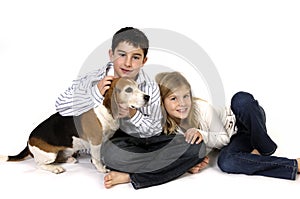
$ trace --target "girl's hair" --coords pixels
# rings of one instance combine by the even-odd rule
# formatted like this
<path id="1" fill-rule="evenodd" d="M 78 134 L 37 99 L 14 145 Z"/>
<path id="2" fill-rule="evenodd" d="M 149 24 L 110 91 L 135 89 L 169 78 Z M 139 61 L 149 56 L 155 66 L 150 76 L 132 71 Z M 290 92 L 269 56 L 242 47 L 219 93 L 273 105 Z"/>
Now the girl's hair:
<path id="1" fill-rule="evenodd" d="M 193 114 L 192 115 L 193 105 L 193 99 L 190 85 L 186 78 L 180 73 L 178 72 L 163 72 L 156 75 L 155 79 L 159 86 L 160 91 L 162 108 L 163 118 L 163 132 L 166 134 L 171 134 L 176 132 L 176 131 L 180 126 L 180 124 L 177 124 L 174 119 L 169 116 L 165 109 L 164 102 L 165 98 L 169 96 L 174 93 L 177 89 L 185 88 L 190 90 L 190 94 L 192 102 L 192 106 L 190 110 L 190 112 L 187 119 L 188 124 L 192 127 L 196 127 L 197 126 L 196 121 L 192 118 Z"/>
<path id="2" fill-rule="evenodd" d="M 118 44 L 122 42 L 126 42 L 132 45 L 137 48 L 141 48 L 142 49 L 144 54 L 144 59 L 147 55 L 147 54 L 149 46 L 149 41 L 147 37 L 143 32 L 136 28 L 130 27 L 124 27 L 126 28 L 122 28 L 116 32 L 113 36 L 112 41 L 112 48 L 111 46 L 113 53 Z"/>

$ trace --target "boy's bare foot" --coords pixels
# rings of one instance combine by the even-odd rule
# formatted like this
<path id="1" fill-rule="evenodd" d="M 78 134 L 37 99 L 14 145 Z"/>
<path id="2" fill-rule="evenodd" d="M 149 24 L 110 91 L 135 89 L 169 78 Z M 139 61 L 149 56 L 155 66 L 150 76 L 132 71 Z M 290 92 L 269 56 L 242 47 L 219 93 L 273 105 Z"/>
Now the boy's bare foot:
<path id="1" fill-rule="evenodd" d="M 116 172 L 117 171 L 112 171 L 108 173 L 104 178 L 104 184 L 105 188 L 110 188 L 115 185 L 120 184 L 128 183 L 130 182 L 130 178 L 128 173 Z"/>
<path id="2" fill-rule="evenodd" d="M 198 173 L 203 169 L 209 164 L 209 160 L 208 156 L 205 156 L 205 157 L 202 162 L 201 162 L 190 169 L 188 172 L 192 174 Z"/>

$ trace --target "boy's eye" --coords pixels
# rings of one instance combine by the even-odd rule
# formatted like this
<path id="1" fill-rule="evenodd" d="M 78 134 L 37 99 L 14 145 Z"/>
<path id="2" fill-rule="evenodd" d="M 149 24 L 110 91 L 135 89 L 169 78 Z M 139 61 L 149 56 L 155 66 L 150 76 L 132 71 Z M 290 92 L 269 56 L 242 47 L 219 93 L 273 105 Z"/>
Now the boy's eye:
<path id="1" fill-rule="evenodd" d="M 119 56 L 124 57 L 125 55 L 125 53 L 118 53 Z"/>
<path id="2" fill-rule="evenodd" d="M 138 60 L 141 58 L 138 56 L 134 56 L 133 59 Z"/>

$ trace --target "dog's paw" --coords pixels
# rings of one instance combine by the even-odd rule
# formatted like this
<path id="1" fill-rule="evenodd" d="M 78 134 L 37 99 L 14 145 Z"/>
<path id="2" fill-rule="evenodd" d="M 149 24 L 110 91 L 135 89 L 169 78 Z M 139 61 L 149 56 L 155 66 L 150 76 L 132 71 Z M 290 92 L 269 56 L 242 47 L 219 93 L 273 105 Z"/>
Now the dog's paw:
<path id="1" fill-rule="evenodd" d="M 65 170 L 63 167 L 55 165 L 49 164 L 47 165 L 39 165 L 39 169 L 40 167 L 41 169 L 49 171 L 53 173 L 58 174 L 63 173 Z"/>
<path id="2" fill-rule="evenodd" d="M 65 169 L 59 166 L 54 166 L 54 167 L 52 171 L 53 173 L 58 174 L 65 172 Z"/>
<path id="3" fill-rule="evenodd" d="M 77 163 L 77 159 L 73 157 L 68 157 L 66 161 L 66 163 Z"/>
<path id="4" fill-rule="evenodd" d="M 103 166 L 105 170 L 105 173 L 109 173 L 111 170 L 107 168 L 106 169 L 106 165 Z"/>
<path id="5" fill-rule="evenodd" d="M 105 167 L 104 165 L 102 168 L 98 167 L 97 170 L 102 173 L 108 173 L 110 170 L 106 168 Z"/>
<path id="6" fill-rule="evenodd" d="M 96 169 L 98 170 L 98 171 L 102 173 L 107 173 L 111 171 L 107 168 L 106 169 L 106 165 L 104 165 Z"/>
<path id="7" fill-rule="evenodd" d="M 98 160 L 92 158 L 91 160 L 94 165 L 98 171 L 102 173 L 106 173 L 110 171 L 107 169 L 106 168 L 101 162 L 102 161 Z"/>

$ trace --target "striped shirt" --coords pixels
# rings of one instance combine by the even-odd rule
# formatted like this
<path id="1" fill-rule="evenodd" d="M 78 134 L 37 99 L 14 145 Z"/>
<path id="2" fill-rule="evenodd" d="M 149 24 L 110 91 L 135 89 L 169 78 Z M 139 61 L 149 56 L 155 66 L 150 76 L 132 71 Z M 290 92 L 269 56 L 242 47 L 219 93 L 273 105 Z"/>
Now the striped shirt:
<path id="1" fill-rule="evenodd" d="M 63 93 L 57 98 L 55 105 L 56 109 L 61 115 L 66 116 L 76 116 L 81 114 L 103 103 L 104 97 L 100 93 L 98 89 L 97 84 L 100 80 L 104 78 L 106 74 L 106 69 L 113 64 L 109 62 L 106 66 L 97 70 L 91 72 L 73 81 L 71 86 Z M 161 108 L 160 93 L 157 83 L 150 79 L 146 73 L 141 69 L 136 80 L 140 89 L 144 92 L 150 96 L 149 105 L 145 107 L 139 108 L 136 113 L 132 118 L 128 119 L 120 119 L 120 128 L 125 132 L 131 135 L 144 138 L 153 136 L 158 135 L 162 132 L 162 128 L 161 124 L 162 118 Z"/>

